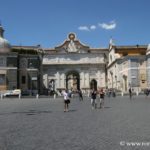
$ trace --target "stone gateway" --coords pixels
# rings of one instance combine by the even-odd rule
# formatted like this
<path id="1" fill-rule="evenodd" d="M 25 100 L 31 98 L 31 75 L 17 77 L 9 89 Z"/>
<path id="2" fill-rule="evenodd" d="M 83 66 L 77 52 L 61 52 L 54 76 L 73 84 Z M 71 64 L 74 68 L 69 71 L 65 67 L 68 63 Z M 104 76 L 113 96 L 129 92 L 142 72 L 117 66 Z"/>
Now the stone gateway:
<path id="1" fill-rule="evenodd" d="M 45 52 L 46 53 L 43 59 L 43 82 L 46 88 L 50 88 L 50 87 L 52 80 L 54 84 L 53 89 L 54 90 L 62 90 L 67 88 L 67 89 L 75 91 L 80 89 L 83 91 L 88 91 L 92 88 L 98 89 L 100 87 L 106 88 L 106 79 L 105 64 L 107 56 L 108 50 L 106 49 L 102 49 L 90 48 L 90 47 L 83 44 L 78 40 L 77 41 L 76 36 L 73 32 L 68 35 L 68 38 L 62 45 L 58 46 L 53 49 L 46 49 Z"/>

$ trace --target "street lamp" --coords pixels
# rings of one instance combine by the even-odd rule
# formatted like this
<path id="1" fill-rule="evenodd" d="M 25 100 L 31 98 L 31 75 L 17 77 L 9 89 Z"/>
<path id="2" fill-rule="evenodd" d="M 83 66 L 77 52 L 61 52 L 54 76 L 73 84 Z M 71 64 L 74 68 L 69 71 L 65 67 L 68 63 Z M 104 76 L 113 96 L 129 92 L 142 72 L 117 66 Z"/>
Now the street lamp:
<path id="1" fill-rule="evenodd" d="M 112 90 L 113 88 L 113 73 L 114 72 L 110 71 L 111 78 L 112 86 Z"/>
<path id="2" fill-rule="evenodd" d="M 30 71 L 29 75 L 30 79 L 30 95 L 32 95 L 32 75 Z M 32 63 L 30 62 L 29 64 L 29 68 L 31 68 L 32 67 Z"/>
<path id="3" fill-rule="evenodd" d="M 116 88 L 117 90 L 117 76 L 115 74 L 115 76 Z"/>

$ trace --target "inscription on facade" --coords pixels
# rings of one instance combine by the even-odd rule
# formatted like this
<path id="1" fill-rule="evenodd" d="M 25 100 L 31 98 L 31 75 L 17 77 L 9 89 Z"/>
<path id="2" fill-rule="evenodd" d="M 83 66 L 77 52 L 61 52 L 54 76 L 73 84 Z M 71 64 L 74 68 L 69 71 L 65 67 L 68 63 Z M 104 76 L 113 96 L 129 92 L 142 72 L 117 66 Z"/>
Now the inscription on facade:
<path id="1" fill-rule="evenodd" d="M 67 63 L 72 64 L 83 64 L 81 63 L 88 64 L 103 63 L 104 63 L 104 61 L 103 56 L 94 54 L 92 55 L 85 54 L 83 55 L 73 55 L 75 56 L 69 55 L 70 56 L 66 55 L 56 55 L 58 56 L 53 55 L 45 56 L 43 60 L 43 64 L 69 64 Z"/>

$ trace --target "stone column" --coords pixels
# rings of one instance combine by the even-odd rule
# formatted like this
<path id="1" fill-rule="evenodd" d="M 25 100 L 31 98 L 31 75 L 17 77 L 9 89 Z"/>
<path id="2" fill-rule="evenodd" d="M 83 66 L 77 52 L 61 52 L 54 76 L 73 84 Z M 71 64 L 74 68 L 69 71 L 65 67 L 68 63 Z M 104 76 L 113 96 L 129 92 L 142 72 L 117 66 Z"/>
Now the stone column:
<path id="1" fill-rule="evenodd" d="M 80 75 L 80 88 L 83 88 L 84 86 L 84 72 L 81 72 Z"/>
<path id="2" fill-rule="evenodd" d="M 101 76 L 101 79 L 102 87 L 106 87 L 106 79 L 105 72 L 103 72 Z"/>
<path id="3" fill-rule="evenodd" d="M 65 75 L 64 72 L 61 76 L 61 88 L 65 88 Z"/>
<path id="4" fill-rule="evenodd" d="M 100 87 L 102 86 L 101 79 L 101 75 L 99 70 L 97 73 L 97 86 Z"/>
<path id="5" fill-rule="evenodd" d="M 89 81 L 90 83 L 89 78 L 89 73 L 86 73 L 85 82 L 86 89 L 87 88 L 89 88 Z"/>
<path id="6" fill-rule="evenodd" d="M 58 71 L 56 74 L 56 89 L 60 87 L 60 75 Z"/>
<path id="7" fill-rule="evenodd" d="M 43 77 L 45 87 L 48 88 L 48 75 L 46 74 L 44 74 Z"/>
<path id="8" fill-rule="evenodd" d="M 146 65 L 147 69 L 147 85 L 150 89 L 150 55 L 146 56 L 148 57 L 147 60 L 147 67 Z"/>
<path id="9" fill-rule="evenodd" d="M 131 68 L 131 60 L 128 60 L 128 68 L 130 68 L 128 71 L 128 84 L 129 88 L 132 87 L 132 81 Z"/>

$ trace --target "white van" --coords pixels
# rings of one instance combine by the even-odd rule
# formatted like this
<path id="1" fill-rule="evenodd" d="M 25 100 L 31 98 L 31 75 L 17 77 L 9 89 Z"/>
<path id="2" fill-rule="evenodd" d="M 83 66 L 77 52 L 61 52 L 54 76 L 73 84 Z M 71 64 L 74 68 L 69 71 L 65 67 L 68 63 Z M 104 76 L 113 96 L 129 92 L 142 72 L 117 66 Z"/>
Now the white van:
<path id="1" fill-rule="evenodd" d="M 2 95 L 6 97 L 7 96 L 17 96 L 21 95 L 21 90 L 20 89 L 17 89 L 13 90 L 9 90 L 7 91 Z"/>

